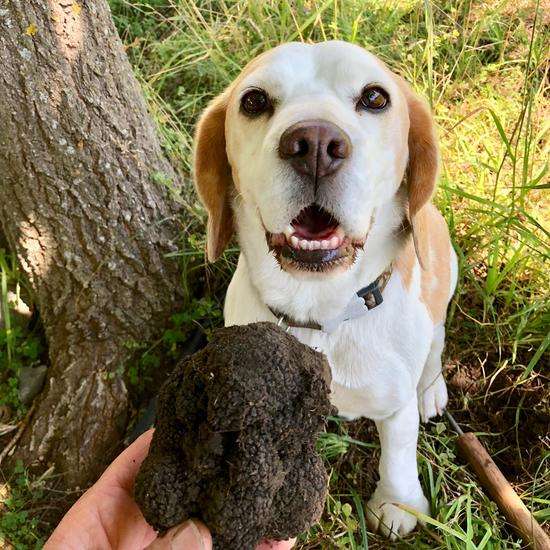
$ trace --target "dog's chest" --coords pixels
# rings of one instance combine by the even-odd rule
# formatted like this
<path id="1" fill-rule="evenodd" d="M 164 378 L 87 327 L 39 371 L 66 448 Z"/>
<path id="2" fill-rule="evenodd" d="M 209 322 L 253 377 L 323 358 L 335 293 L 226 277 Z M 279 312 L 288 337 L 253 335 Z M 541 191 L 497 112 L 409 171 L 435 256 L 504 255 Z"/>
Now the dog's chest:
<path id="1" fill-rule="evenodd" d="M 325 354 L 330 364 L 333 378 L 331 398 L 340 415 L 350 419 L 362 416 L 377 419 L 387 417 L 415 396 L 416 387 L 429 351 L 433 326 L 425 310 L 412 304 L 403 296 L 388 289 L 387 298 L 382 305 L 370 311 L 362 318 L 345 322 L 333 334 L 327 335 L 321 332 L 304 329 L 292 329 L 292 333 L 304 343 Z"/>

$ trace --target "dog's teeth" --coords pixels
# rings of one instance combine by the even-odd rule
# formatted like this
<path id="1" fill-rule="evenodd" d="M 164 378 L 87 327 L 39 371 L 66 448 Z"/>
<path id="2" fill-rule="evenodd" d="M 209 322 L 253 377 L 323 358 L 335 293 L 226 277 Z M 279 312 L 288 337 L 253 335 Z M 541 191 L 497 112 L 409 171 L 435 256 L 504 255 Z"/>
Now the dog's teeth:
<path id="1" fill-rule="evenodd" d="M 341 229 L 337 227 L 337 230 L 330 239 L 318 240 L 301 239 L 294 234 L 288 235 L 287 233 L 288 227 L 285 231 L 286 240 L 294 249 L 311 250 L 318 250 L 322 249 L 327 250 L 332 250 L 340 247 L 344 243 L 347 238 Z"/>
<path id="2" fill-rule="evenodd" d="M 321 248 L 321 242 L 317 240 L 312 240 L 314 241 L 310 241 L 310 249 L 313 250 L 317 250 Z"/>
<path id="3" fill-rule="evenodd" d="M 345 233 L 343 228 L 339 225 L 336 229 L 335 232 L 335 236 L 336 236 L 341 240 L 343 240 L 345 237 Z"/>
<path id="4" fill-rule="evenodd" d="M 284 231 L 285 236 L 289 239 L 294 232 L 294 228 L 290 225 L 288 225 L 286 229 Z"/>

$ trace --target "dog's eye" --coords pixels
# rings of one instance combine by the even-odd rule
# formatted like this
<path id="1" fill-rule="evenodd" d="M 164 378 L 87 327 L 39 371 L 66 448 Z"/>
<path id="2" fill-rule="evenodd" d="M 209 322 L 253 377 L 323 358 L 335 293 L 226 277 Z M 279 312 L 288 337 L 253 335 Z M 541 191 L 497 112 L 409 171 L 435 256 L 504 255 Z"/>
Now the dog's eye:
<path id="1" fill-rule="evenodd" d="M 241 108 L 244 113 L 249 116 L 256 116 L 266 111 L 270 108 L 270 102 L 266 92 L 260 89 L 252 89 L 244 94 L 241 99 Z"/>
<path id="2" fill-rule="evenodd" d="M 369 86 L 364 89 L 359 100 L 358 105 L 359 108 L 371 110 L 381 110 L 385 108 L 389 102 L 389 97 L 386 91 L 377 86 Z"/>

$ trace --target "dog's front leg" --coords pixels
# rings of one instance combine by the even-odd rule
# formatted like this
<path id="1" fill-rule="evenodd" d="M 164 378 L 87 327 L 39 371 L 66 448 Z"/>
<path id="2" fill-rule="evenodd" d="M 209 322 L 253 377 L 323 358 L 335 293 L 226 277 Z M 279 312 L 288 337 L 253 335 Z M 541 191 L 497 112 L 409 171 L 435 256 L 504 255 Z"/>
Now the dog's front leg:
<path id="1" fill-rule="evenodd" d="M 374 531 L 378 530 L 393 540 L 398 535 L 404 535 L 408 533 L 415 527 L 417 520 L 414 516 L 397 507 L 394 503 L 405 504 L 425 514 L 429 514 L 429 504 L 423 493 L 418 477 L 417 464 L 417 443 L 419 423 L 419 416 L 416 395 L 408 404 L 388 418 L 376 422 L 381 444 L 381 455 L 379 467 L 380 478 L 376 489 L 367 506 L 367 518 L 370 526 Z"/>

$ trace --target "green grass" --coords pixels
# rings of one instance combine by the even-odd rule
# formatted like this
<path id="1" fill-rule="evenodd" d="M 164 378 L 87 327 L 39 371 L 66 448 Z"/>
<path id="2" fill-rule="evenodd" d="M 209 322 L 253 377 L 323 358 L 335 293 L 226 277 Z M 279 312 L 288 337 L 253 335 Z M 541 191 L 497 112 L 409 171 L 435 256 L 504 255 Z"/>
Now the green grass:
<path id="1" fill-rule="evenodd" d="M 465 426 L 485 434 L 481 437 L 510 480 L 541 521 L 550 521 L 550 454 L 546 440 L 549 418 L 548 346 L 550 321 L 547 272 L 549 208 L 544 196 L 548 188 L 548 70 L 549 16 L 532 0 L 498 0 L 494 2 L 463 0 L 429 2 L 416 0 L 275 1 L 111 0 L 113 15 L 162 136 L 166 152 L 184 176 L 187 188 L 180 194 L 194 221 L 180 254 L 191 271 L 203 268 L 204 212 L 191 189 L 189 174 L 194 123 L 205 104 L 225 87 L 254 55 L 287 40 L 320 41 L 334 38 L 351 41 L 368 48 L 406 78 L 431 102 L 439 129 L 443 162 L 436 202 L 447 219 L 460 262 L 459 286 L 449 311 L 446 357 L 452 409 Z M 433 517 L 423 529 L 391 546 L 397 548 L 510 549 L 523 547 L 457 454 L 453 433 L 440 421 L 422 428 L 419 450 L 421 480 L 431 504 Z M 334 420 L 319 444 L 331 474 L 330 493 L 321 522 L 300 539 L 300 548 L 389 548 L 388 543 L 367 531 L 364 520 L 366 500 L 373 486 L 378 444 L 372 424 L 366 420 L 348 424 Z M 223 290 L 236 264 L 235 248 L 207 270 L 215 292 L 208 297 L 208 316 L 223 297 Z M 11 361 L 27 361 L 12 340 L 0 340 L 0 354 L 12 353 Z M 205 317 L 193 306 L 171 336 Z M 14 285 L 13 267 L 4 269 L 7 285 Z M 132 373 L 137 384 L 144 371 L 139 364 Z"/>
<path id="2" fill-rule="evenodd" d="M 20 305 L 23 296 L 27 301 L 28 293 L 23 282 L 14 256 L 0 248 L 0 422 L 7 420 L 3 417 L 9 409 L 19 415 L 25 411 L 19 400 L 18 391 L 18 373 L 21 366 L 30 366 L 39 363 L 43 352 L 42 336 L 37 326 L 30 330 L 28 312 L 22 312 Z"/>
<path id="3" fill-rule="evenodd" d="M 3 548 L 4 536 L 17 550 L 38 549 L 43 546 L 47 531 L 33 510 L 34 502 L 43 498 L 46 475 L 35 479 L 31 479 L 22 463 L 18 462 L 15 468 L 9 484 L 3 484 L 0 488 L 0 547 Z"/>

